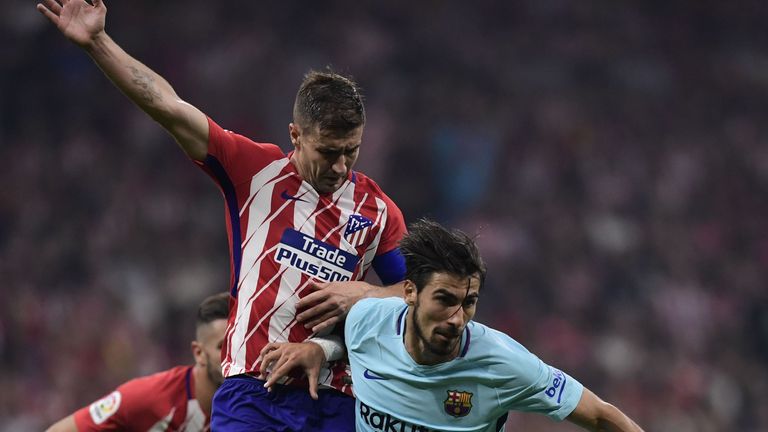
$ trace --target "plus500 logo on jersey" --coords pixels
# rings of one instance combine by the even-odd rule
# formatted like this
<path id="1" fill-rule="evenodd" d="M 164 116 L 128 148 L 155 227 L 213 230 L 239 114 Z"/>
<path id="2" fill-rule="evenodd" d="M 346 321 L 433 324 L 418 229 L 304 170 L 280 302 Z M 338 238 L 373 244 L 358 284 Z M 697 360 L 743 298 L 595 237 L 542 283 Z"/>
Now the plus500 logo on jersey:
<path id="1" fill-rule="evenodd" d="M 358 261 L 358 257 L 350 253 L 341 250 L 329 244 L 292 229 L 285 229 L 275 255 L 275 261 L 280 264 L 295 268 L 305 274 L 327 282 L 336 281 L 346 281 L 350 280 Z"/>

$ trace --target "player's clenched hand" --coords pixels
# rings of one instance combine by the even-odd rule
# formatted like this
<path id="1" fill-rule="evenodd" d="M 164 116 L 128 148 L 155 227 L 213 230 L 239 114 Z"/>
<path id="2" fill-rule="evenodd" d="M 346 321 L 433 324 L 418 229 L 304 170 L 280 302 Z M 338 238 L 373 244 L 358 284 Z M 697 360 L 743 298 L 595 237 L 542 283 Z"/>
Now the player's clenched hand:
<path id="1" fill-rule="evenodd" d="M 296 305 L 297 310 L 304 310 L 296 316 L 297 320 L 316 333 L 332 326 L 344 319 L 350 308 L 366 294 L 373 287 L 369 284 L 361 281 L 352 281 L 350 282 L 335 282 L 327 283 L 311 282 L 315 291 L 302 298 Z"/>
<path id="2" fill-rule="evenodd" d="M 106 10 L 103 0 L 92 0 L 92 5 L 83 0 L 44 0 L 35 7 L 44 15 L 71 41 L 82 47 L 90 45 L 96 37 L 104 31 Z"/>
<path id="3" fill-rule="evenodd" d="M 314 343 L 307 342 L 303 343 L 269 343 L 260 352 L 261 362 L 259 379 L 267 379 L 264 387 L 271 391 L 272 385 L 298 367 L 302 368 L 309 381 L 309 391 L 312 398 L 317 400 L 318 379 L 320 370 L 326 360 L 325 355 L 321 347 Z"/>

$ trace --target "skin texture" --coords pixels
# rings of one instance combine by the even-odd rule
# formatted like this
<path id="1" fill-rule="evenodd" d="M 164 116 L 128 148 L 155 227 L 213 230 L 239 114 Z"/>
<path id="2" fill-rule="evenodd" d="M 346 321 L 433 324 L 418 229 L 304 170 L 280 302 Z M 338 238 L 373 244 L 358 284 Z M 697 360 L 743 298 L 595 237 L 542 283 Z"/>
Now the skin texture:
<path id="1" fill-rule="evenodd" d="M 262 360 L 259 378 L 266 381 L 264 386 L 268 391 L 272 391 L 273 385 L 280 379 L 285 376 L 294 368 L 301 368 L 308 377 L 310 396 L 317 401 L 318 379 L 320 369 L 326 361 L 323 350 L 315 343 L 270 343 L 263 348 L 260 354 Z"/>
<path id="2" fill-rule="evenodd" d="M 204 411 L 210 418 L 212 398 L 215 392 L 224 380 L 221 369 L 221 350 L 225 337 L 227 320 L 217 319 L 209 323 L 198 326 L 196 333 L 196 340 L 191 342 L 191 349 L 196 362 L 193 371 L 195 379 L 195 396 Z"/>
<path id="3" fill-rule="evenodd" d="M 461 336 L 468 322 L 474 317 L 479 296 L 480 281 L 478 277 L 462 278 L 446 273 L 434 273 L 419 293 L 412 281 L 405 281 L 405 300 L 411 307 L 408 312 L 405 339 L 406 350 L 417 363 L 429 365 L 449 361 L 458 355 Z"/>
<path id="4" fill-rule="evenodd" d="M 65 37 L 83 49 L 104 73 L 124 94 L 172 135 L 179 145 L 193 160 L 203 161 L 207 155 L 208 135 L 208 118 L 198 109 L 179 98 L 169 83 L 159 75 L 137 60 L 129 55 L 110 38 L 104 30 L 107 8 L 102 0 L 94 0 L 92 6 L 82 0 L 45 0 L 36 7 Z"/>
<path id="5" fill-rule="evenodd" d="M 338 138 L 327 136 L 316 126 L 302 127 L 292 122 L 289 126 L 289 134 L 295 149 L 291 159 L 303 180 L 311 184 L 318 193 L 325 194 L 334 192 L 340 188 L 358 157 L 363 131 L 362 126 L 352 130 L 346 137 Z"/>

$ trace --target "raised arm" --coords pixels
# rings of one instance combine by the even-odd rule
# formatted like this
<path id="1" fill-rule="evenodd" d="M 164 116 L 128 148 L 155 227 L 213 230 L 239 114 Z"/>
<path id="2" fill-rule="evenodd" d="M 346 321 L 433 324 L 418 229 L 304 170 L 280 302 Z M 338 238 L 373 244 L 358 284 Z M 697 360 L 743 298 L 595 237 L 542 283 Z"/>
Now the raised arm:
<path id="1" fill-rule="evenodd" d="M 208 136 L 208 124 L 206 116 L 200 110 L 180 99 L 167 81 L 137 60 L 130 56 L 105 33 L 106 7 L 102 0 L 94 0 L 92 5 L 83 0 L 46 0 L 37 5 L 37 9 L 57 27 L 65 37 L 85 50 L 109 79 L 140 108 L 167 130 L 190 157 L 201 162 L 207 156 Z"/>
<path id="2" fill-rule="evenodd" d="M 603 401 L 592 392 L 585 387 L 580 400 L 574 411 L 566 419 L 590 431 L 603 432 L 644 432 L 639 426 L 615 406 Z"/>

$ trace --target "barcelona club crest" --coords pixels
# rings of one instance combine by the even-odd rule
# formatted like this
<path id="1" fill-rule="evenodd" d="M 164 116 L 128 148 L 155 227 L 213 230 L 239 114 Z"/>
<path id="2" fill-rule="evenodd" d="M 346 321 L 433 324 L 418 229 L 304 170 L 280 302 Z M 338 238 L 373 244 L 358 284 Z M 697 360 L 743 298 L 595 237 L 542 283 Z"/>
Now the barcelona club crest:
<path id="1" fill-rule="evenodd" d="M 454 390 L 447 390 L 448 397 L 444 402 L 444 409 L 446 413 L 454 417 L 463 417 L 469 414 L 472 407 L 471 400 L 473 394 L 469 392 L 465 392 Z"/>
<path id="2" fill-rule="evenodd" d="M 344 237 L 351 246 L 356 248 L 364 242 L 370 228 L 373 224 L 373 221 L 360 215 L 354 214 L 349 217 L 344 234 Z"/>

